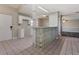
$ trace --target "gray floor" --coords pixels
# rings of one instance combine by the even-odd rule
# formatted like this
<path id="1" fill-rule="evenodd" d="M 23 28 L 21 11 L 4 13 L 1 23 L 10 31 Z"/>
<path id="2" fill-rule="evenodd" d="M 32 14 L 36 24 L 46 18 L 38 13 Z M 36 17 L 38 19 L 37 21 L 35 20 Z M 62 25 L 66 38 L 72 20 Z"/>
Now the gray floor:
<path id="1" fill-rule="evenodd" d="M 0 55 L 15 55 L 19 53 L 19 52 L 24 50 L 25 49 L 26 49 L 30 46 L 32 46 L 33 42 L 31 38 L 28 38 L 24 39 L 19 39 L 11 40 L 1 41 L 0 44 Z"/>
<path id="2" fill-rule="evenodd" d="M 42 55 L 79 55 L 79 38 L 69 37 L 63 37 L 63 38 L 59 40 L 54 40 L 56 41 L 52 42 L 52 44 L 46 48 L 42 49 L 32 47 L 28 47 L 30 48 L 23 50 L 25 51 L 23 51 L 18 54 L 23 54 L 21 55 L 25 54 L 23 55 L 30 54 L 35 55 L 33 54 L 38 55 L 38 54 L 40 55 L 44 54 Z"/>
<path id="3" fill-rule="evenodd" d="M 67 55 L 79 55 L 79 38 L 69 37 L 64 37 L 65 40 L 60 54 Z"/>
<path id="4" fill-rule="evenodd" d="M 57 40 L 59 39 L 55 40 L 51 43 L 53 44 L 51 44 L 47 47 L 45 48 L 33 47 L 35 46 L 29 47 L 28 49 L 24 49 L 26 50 L 20 52 L 19 54 L 24 55 L 55 55 L 60 54 L 62 47 L 62 46 L 64 42 L 64 40 Z"/>
<path id="5" fill-rule="evenodd" d="M 23 39 L 14 40 L 2 41 L 0 43 L 0 55 L 79 55 L 79 38 L 69 37 L 63 37 L 62 39 L 53 41 L 52 44 L 51 43 L 48 47 L 41 49 L 42 48 L 38 48 L 34 46 L 33 47 L 33 42 L 31 38 L 27 39 L 29 38 Z"/>

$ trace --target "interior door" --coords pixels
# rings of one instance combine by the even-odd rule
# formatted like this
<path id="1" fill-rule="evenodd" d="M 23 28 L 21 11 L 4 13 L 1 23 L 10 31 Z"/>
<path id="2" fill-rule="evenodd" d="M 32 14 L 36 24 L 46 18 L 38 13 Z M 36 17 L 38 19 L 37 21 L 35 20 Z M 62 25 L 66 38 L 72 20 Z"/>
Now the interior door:
<path id="1" fill-rule="evenodd" d="M 0 41 L 12 39 L 12 32 L 11 28 L 12 24 L 12 16 L 8 15 L 0 14 Z"/>
<path id="2" fill-rule="evenodd" d="M 25 19 L 24 18 L 23 23 L 24 33 L 24 37 L 30 37 L 31 35 L 31 28 L 29 22 L 29 20 Z"/>

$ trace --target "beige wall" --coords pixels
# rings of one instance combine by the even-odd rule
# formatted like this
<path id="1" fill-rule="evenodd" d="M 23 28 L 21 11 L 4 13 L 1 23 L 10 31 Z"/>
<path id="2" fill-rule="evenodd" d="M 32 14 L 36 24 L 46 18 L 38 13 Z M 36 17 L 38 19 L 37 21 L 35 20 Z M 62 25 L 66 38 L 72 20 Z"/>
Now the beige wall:
<path id="1" fill-rule="evenodd" d="M 79 27 L 79 20 L 70 20 L 68 21 L 64 23 L 63 22 L 63 27 Z"/>
<path id="2" fill-rule="evenodd" d="M 5 14 L 10 15 L 14 18 L 12 19 L 13 29 L 13 37 L 16 38 L 17 36 L 17 24 L 18 14 L 16 10 L 6 6 L 7 5 L 0 5 L 0 14 Z"/>
<path id="3" fill-rule="evenodd" d="M 64 22 L 62 26 L 63 27 L 63 31 L 72 32 L 79 32 L 79 20 L 69 20 L 65 22 Z"/>
<path id="4" fill-rule="evenodd" d="M 41 17 L 43 18 L 39 18 L 38 21 L 38 26 L 40 26 L 44 27 L 48 26 L 49 19 L 47 18 L 49 17 Z"/>

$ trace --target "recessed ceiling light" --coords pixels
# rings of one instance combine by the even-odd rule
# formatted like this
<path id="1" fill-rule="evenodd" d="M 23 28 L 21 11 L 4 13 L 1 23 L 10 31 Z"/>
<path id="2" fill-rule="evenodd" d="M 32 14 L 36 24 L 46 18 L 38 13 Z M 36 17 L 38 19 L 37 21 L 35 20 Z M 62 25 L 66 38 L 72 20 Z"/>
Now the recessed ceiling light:
<path id="1" fill-rule="evenodd" d="M 69 20 L 63 20 L 63 23 L 67 22 Z"/>
<path id="2" fill-rule="evenodd" d="M 48 15 L 43 15 L 43 17 L 46 17 Z"/>

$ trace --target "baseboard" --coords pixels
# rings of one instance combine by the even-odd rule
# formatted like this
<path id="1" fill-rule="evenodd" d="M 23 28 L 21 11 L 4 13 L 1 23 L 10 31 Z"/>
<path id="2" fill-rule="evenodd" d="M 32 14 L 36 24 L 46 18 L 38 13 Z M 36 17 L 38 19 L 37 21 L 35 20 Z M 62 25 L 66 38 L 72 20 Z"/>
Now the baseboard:
<path id="1" fill-rule="evenodd" d="M 62 32 L 62 36 L 66 36 L 73 37 L 78 37 L 79 39 L 79 33 L 75 32 Z"/>

